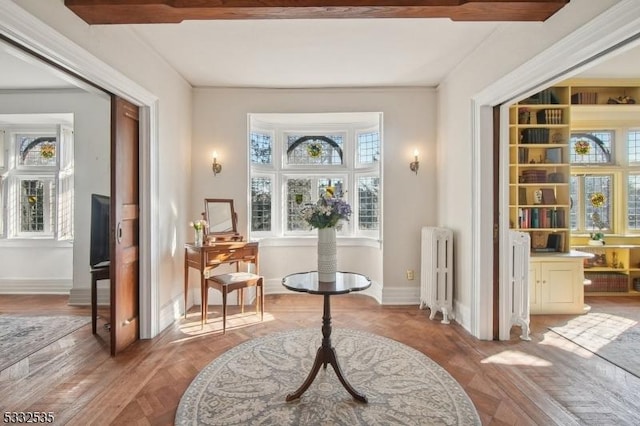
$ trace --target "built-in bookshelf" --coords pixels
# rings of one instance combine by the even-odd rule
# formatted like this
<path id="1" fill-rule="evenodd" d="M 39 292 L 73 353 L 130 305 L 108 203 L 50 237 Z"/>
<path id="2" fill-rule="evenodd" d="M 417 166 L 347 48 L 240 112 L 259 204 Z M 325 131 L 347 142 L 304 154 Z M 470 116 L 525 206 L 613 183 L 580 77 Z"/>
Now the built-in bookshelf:
<path id="1" fill-rule="evenodd" d="M 510 107 L 509 126 L 510 135 L 509 152 L 509 212 L 510 228 L 530 233 L 533 252 L 569 252 L 569 214 L 570 206 L 569 183 L 570 174 L 569 155 L 571 90 L 568 86 L 564 87 L 559 86 L 546 89 Z"/>

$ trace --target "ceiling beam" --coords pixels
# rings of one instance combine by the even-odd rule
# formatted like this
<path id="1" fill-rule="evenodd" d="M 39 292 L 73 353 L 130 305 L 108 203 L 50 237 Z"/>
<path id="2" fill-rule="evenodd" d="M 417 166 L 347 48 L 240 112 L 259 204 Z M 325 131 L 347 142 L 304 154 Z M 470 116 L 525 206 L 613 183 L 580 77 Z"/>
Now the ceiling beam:
<path id="1" fill-rule="evenodd" d="M 65 5 L 89 24 L 131 24 L 154 23 L 177 23 L 188 20 L 288 19 L 357 18 L 449 18 L 455 21 L 544 21 L 568 3 L 571 0 L 311 0 L 65 0 Z"/>

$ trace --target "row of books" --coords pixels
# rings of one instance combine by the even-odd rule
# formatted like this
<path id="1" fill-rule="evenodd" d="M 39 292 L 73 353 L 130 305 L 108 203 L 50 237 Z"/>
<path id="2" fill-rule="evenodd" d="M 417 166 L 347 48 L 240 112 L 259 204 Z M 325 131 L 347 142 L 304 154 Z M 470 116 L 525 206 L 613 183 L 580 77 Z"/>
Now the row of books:
<path id="1" fill-rule="evenodd" d="M 550 229 L 565 228 L 565 218 L 564 209 L 560 208 L 536 207 L 531 208 L 520 208 L 518 213 L 519 227 L 521 229 L 527 229 L 546 228 Z"/>
<path id="2" fill-rule="evenodd" d="M 550 148 L 545 148 L 545 155 L 544 159 L 540 158 L 530 158 L 529 149 L 520 147 L 518 150 L 518 160 L 519 164 L 529 164 L 532 159 L 534 163 L 540 164 L 542 162 L 549 164 L 562 164 L 562 148 L 558 147 Z"/>
<path id="3" fill-rule="evenodd" d="M 549 129 L 545 128 L 527 128 L 522 130 L 521 135 L 521 140 L 520 142 L 524 144 L 529 143 L 539 143 L 543 144 L 545 143 L 549 143 Z"/>
<path id="4" fill-rule="evenodd" d="M 562 120 L 563 110 L 561 109 L 545 109 L 537 112 L 537 124 L 562 124 Z"/>
<path id="5" fill-rule="evenodd" d="M 531 97 L 524 100 L 519 103 L 524 104 L 559 104 L 559 100 L 552 88 L 548 88 L 543 90 L 540 92 L 531 96 Z"/>
<path id="6" fill-rule="evenodd" d="M 598 92 L 582 92 L 580 93 L 576 93 L 571 96 L 571 104 L 598 104 Z"/>

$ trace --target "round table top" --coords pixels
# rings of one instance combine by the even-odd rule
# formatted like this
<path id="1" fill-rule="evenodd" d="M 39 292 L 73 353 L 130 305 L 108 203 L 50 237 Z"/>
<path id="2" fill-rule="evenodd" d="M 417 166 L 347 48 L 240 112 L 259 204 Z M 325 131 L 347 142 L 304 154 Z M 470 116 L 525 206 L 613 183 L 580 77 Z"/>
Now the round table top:
<path id="1" fill-rule="evenodd" d="M 367 277 L 358 273 L 344 272 L 336 272 L 336 281 L 332 282 L 323 282 L 318 280 L 318 274 L 316 270 L 310 272 L 306 272 L 291 274 L 284 277 L 282 281 L 283 286 L 292 291 L 303 292 L 314 294 L 330 295 L 337 294 L 343 294 L 355 291 L 361 291 L 367 289 L 371 284 L 371 280 Z"/>

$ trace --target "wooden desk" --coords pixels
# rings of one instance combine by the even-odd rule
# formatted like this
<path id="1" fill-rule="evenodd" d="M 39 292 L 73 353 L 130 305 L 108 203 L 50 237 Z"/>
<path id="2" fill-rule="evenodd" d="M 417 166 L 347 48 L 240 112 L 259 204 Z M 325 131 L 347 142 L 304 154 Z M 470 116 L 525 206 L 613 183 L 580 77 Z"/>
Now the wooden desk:
<path id="1" fill-rule="evenodd" d="M 258 242 L 240 242 L 222 242 L 211 245 L 196 246 L 192 243 L 185 244 L 185 275 L 184 286 L 185 308 L 185 316 L 186 318 L 189 268 L 194 268 L 199 271 L 200 279 L 201 301 L 205 300 L 204 293 L 208 290 L 205 281 L 208 276 L 212 275 L 211 270 L 223 264 L 231 264 L 240 262 L 255 263 L 255 269 L 254 273 L 258 274 Z M 204 322 L 204 306 L 201 306 L 201 321 Z"/>

